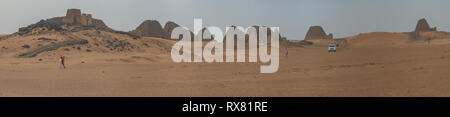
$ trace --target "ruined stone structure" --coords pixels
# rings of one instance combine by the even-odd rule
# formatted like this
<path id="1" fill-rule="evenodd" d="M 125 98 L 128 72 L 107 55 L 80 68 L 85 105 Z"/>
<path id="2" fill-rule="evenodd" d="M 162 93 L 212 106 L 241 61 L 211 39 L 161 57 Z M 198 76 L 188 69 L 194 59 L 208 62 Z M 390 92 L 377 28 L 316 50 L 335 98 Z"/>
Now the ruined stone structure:
<path id="1" fill-rule="evenodd" d="M 333 39 L 333 35 L 331 33 L 328 35 L 326 35 L 326 34 L 322 27 L 320 26 L 311 26 L 308 31 L 304 39 L 305 40 L 311 40 L 326 39 Z"/>
<path id="2" fill-rule="evenodd" d="M 65 24 L 66 23 L 77 25 L 90 26 L 94 24 L 93 22 L 94 22 L 91 14 L 82 14 L 80 9 L 68 9 L 65 17 L 62 18 L 62 20 Z"/>
<path id="3" fill-rule="evenodd" d="M 436 31 L 436 27 L 430 28 L 430 27 L 427 21 L 423 18 L 424 19 L 420 19 L 417 24 L 416 27 L 415 32 L 423 32 Z"/>
<path id="4" fill-rule="evenodd" d="M 68 9 L 65 17 L 62 18 L 63 22 L 68 23 L 72 23 L 76 22 L 76 18 L 81 16 L 81 10 L 79 9 Z"/>
<path id="5" fill-rule="evenodd" d="M 42 33 L 48 31 L 60 31 L 65 30 L 76 31 L 88 29 L 95 29 L 109 31 L 114 31 L 114 30 L 110 28 L 101 20 L 92 18 L 92 14 L 82 14 L 80 9 L 68 9 L 66 15 L 66 16 L 59 17 L 55 17 L 44 20 L 42 20 L 34 24 L 29 25 L 25 27 L 21 27 L 17 33 L 21 35 L 30 34 L 37 34 Z M 71 27 L 73 26 L 76 28 L 68 28 Z"/>

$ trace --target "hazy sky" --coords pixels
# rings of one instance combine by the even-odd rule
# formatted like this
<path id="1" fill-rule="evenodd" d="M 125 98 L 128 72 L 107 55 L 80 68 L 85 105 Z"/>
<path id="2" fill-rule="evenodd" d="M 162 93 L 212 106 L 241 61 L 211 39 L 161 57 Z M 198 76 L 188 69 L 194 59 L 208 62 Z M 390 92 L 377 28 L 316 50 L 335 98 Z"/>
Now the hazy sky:
<path id="1" fill-rule="evenodd" d="M 309 27 L 313 25 L 321 25 L 327 33 L 333 33 L 335 37 L 343 37 L 355 35 L 362 33 L 379 31 L 392 32 L 405 32 L 414 30 L 417 20 L 425 17 L 431 26 L 437 26 L 439 30 L 450 31 L 450 0 L 0 0 L 0 33 L 12 33 L 18 30 L 18 28 L 37 22 L 41 19 L 45 19 L 57 16 L 64 16 L 67 8 L 77 8 L 82 9 L 82 12 L 93 14 L 94 18 L 101 19 L 109 26 L 114 29 L 124 31 L 128 31 L 134 29 L 143 21 L 147 19 L 158 20 L 163 25 L 168 21 L 173 21 L 192 30 L 194 18 L 203 18 L 203 26 L 216 26 L 221 27 L 224 31 L 226 26 L 237 25 L 246 27 L 254 25 L 263 25 L 267 26 L 280 27 L 281 34 L 289 39 L 303 39 Z"/>

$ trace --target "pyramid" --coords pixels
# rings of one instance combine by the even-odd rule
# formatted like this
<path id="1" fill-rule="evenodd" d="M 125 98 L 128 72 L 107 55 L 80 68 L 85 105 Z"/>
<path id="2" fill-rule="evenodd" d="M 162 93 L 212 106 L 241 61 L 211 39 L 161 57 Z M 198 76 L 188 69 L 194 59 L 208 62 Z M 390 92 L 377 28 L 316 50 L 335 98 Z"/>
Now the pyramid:
<path id="1" fill-rule="evenodd" d="M 132 34 L 137 36 L 148 37 L 166 38 L 165 39 L 167 38 L 167 34 L 164 30 L 159 22 L 155 20 L 146 20 L 138 26 L 135 30 L 129 32 Z"/>
<path id="2" fill-rule="evenodd" d="M 311 26 L 308 31 L 306 35 L 304 40 L 311 40 L 326 39 L 333 39 L 333 35 L 331 33 L 328 35 L 326 35 L 326 34 L 322 27 L 320 26 Z"/>
<path id="3" fill-rule="evenodd" d="M 170 39 L 171 37 L 172 32 L 176 27 L 180 27 L 181 26 L 171 21 L 170 21 L 166 23 L 164 27 L 164 31 L 166 32 L 168 38 Z"/>
<path id="4" fill-rule="evenodd" d="M 432 28 L 431 29 L 427 21 L 423 18 L 421 19 L 417 22 L 417 23 L 416 27 L 415 32 L 423 32 L 436 31 L 436 27 Z"/>

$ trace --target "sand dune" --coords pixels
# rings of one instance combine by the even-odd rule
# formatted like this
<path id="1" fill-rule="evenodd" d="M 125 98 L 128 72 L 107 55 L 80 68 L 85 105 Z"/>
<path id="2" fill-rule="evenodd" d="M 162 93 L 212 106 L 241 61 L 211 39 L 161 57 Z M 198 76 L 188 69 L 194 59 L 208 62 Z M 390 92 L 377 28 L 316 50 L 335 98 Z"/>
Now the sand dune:
<path id="1" fill-rule="evenodd" d="M 348 45 L 355 46 L 391 46 L 406 45 L 409 40 L 409 35 L 407 34 L 401 33 L 381 32 L 374 32 L 372 33 L 362 34 L 355 36 L 354 36 L 347 38 Z"/>

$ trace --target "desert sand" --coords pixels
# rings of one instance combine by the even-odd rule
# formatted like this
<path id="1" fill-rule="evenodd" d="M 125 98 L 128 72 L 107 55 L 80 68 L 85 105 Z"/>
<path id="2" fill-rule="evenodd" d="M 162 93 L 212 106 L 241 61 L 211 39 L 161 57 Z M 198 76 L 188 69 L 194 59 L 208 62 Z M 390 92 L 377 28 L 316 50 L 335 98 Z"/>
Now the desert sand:
<path id="1" fill-rule="evenodd" d="M 164 51 L 148 51 L 157 49 L 148 49 L 144 52 L 109 53 L 93 52 L 65 51 L 61 48 L 57 50 L 44 53 L 32 58 L 18 58 L 13 55 L 3 54 L 0 59 L 0 96 L 158 96 L 226 96 L 266 96 L 270 97 L 287 96 L 373 96 L 450 96 L 450 82 L 448 70 L 450 66 L 450 39 L 435 39 L 429 43 L 423 40 L 409 41 L 404 37 L 408 34 L 377 32 L 350 37 L 348 45 L 339 48 L 337 53 L 328 53 L 326 44 L 321 45 L 317 40 L 314 45 L 302 47 L 289 47 L 290 53 L 288 57 L 281 55 L 279 72 L 272 74 L 260 74 L 258 63 L 173 63 L 170 58 L 170 54 Z M 53 52 L 67 56 L 67 69 L 58 69 L 58 56 L 52 56 Z M 156 38 L 145 38 L 158 41 L 171 45 L 174 41 Z"/>

